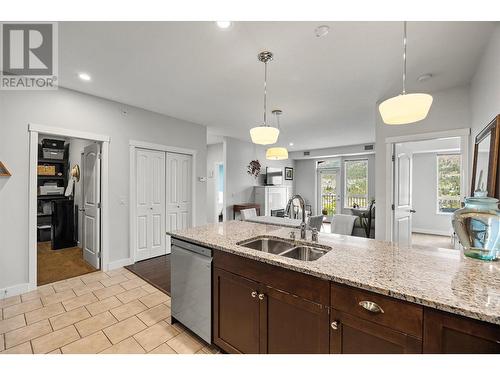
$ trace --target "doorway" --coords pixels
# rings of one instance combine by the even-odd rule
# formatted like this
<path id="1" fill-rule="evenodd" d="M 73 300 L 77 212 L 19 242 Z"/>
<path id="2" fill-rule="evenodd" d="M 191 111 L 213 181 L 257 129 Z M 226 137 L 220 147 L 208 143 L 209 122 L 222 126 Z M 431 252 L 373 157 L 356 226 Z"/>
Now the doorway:
<path id="1" fill-rule="evenodd" d="M 29 217 L 30 233 L 30 260 L 29 264 L 30 288 L 82 275 L 103 268 L 106 264 L 102 256 L 107 248 L 103 240 L 105 224 L 104 199 L 107 194 L 107 178 L 102 178 L 102 172 L 107 170 L 107 163 L 103 163 L 105 155 L 107 160 L 109 137 L 30 124 L 30 213 Z"/>
<path id="2" fill-rule="evenodd" d="M 215 215 L 213 219 L 215 223 L 222 222 L 224 221 L 224 163 L 220 162 L 216 162 L 214 169 L 214 193 L 215 191 L 214 198 L 214 202 L 215 208 L 214 215 Z"/>
<path id="3" fill-rule="evenodd" d="M 340 212 L 341 208 L 341 172 L 340 168 L 331 168 L 327 169 L 318 169 L 317 177 L 318 179 L 318 203 L 317 212 L 320 213 L 326 211 L 326 216 L 330 217 Z"/>
<path id="4" fill-rule="evenodd" d="M 465 141 L 459 136 L 454 137 L 440 137 L 414 141 L 398 142 L 393 143 L 393 174 L 392 191 L 393 201 L 392 205 L 393 241 L 405 246 L 418 245 L 454 249 L 456 244 L 454 232 L 451 223 L 451 217 L 453 212 L 461 207 L 465 195 L 467 191 L 467 153 L 463 146 Z"/>

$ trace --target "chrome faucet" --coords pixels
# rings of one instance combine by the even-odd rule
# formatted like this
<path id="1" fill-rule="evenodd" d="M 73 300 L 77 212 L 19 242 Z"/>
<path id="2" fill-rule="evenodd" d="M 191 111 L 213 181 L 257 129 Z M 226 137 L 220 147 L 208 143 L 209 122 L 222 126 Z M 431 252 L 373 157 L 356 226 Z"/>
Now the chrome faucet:
<path id="1" fill-rule="evenodd" d="M 305 206 L 305 202 L 303 198 L 298 194 L 295 194 L 297 195 L 292 196 L 288 202 L 286 208 L 286 212 L 289 218 L 290 216 L 291 218 L 290 208 L 292 204 L 293 200 L 298 199 L 302 213 L 302 221 L 300 226 L 301 234 L 301 239 L 306 239 L 306 219 Z"/>

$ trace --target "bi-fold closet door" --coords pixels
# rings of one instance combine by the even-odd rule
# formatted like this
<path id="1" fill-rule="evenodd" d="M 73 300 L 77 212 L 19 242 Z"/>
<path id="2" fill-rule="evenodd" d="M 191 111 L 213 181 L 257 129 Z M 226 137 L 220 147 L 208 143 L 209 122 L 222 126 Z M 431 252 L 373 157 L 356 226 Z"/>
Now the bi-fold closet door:
<path id="1" fill-rule="evenodd" d="M 136 149 L 136 247 L 135 262 L 169 253 L 170 248 L 166 231 L 184 229 L 191 225 L 192 196 L 191 192 L 192 172 L 192 155 L 187 155 L 167 152 L 142 149 Z"/>
<path id="2" fill-rule="evenodd" d="M 172 231 L 185 229 L 191 226 L 192 204 L 192 156 L 188 155 L 173 153 L 167 153 L 167 230 Z"/>
<path id="3" fill-rule="evenodd" d="M 165 223 L 166 210 L 165 199 L 165 152 L 149 150 L 137 149 L 136 154 L 136 239 L 137 246 L 136 251 L 136 261 L 142 260 L 165 254 L 166 248 Z"/>

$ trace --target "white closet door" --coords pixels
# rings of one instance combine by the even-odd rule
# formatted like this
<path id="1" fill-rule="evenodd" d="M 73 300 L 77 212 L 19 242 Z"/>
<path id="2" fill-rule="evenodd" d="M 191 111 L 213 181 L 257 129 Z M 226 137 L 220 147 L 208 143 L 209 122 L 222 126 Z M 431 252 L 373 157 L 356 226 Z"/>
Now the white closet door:
<path id="1" fill-rule="evenodd" d="M 84 260 L 96 268 L 100 269 L 100 204 L 101 200 L 100 193 L 100 144 L 94 143 L 84 148 L 83 161 L 83 173 L 82 175 L 83 185 L 83 254 Z"/>
<path id="2" fill-rule="evenodd" d="M 167 153 L 167 230 L 172 231 L 189 228 L 191 226 L 192 204 L 191 198 L 192 196 L 192 157 L 188 155 L 172 153 Z"/>
<path id="3" fill-rule="evenodd" d="M 165 226 L 165 152 L 137 149 L 136 154 L 136 257 L 136 261 L 142 260 L 165 254 L 166 249 Z"/>

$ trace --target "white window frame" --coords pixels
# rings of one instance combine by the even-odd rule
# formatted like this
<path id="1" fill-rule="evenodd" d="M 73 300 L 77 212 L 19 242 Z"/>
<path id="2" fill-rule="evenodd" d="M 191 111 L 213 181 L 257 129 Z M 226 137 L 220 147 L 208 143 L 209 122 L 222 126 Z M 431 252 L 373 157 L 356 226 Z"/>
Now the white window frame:
<path id="1" fill-rule="evenodd" d="M 459 156 L 460 162 L 459 160 L 460 165 L 459 168 L 461 172 L 462 170 L 462 156 L 460 153 L 450 152 L 446 152 L 444 153 L 437 153 L 436 156 L 436 195 L 435 199 L 436 207 L 436 214 L 441 215 L 445 215 L 449 216 L 453 214 L 453 212 L 441 212 L 439 206 L 439 198 L 440 200 L 439 191 L 439 157 L 444 156 L 450 156 L 455 155 Z M 462 179 L 463 177 L 461 173 L 460 176 L 460 182 L 459 186 L 460 188 L 459 197 L 459 201 L 461 201 L 462 193 Z"/>
<path id="2" fill-rule="evenodd" d="M 366 198 L 367 206 L 359 208 L 365 208 L 369 207 L 369 162 L 368 158 L 361 158 L 359 159 L 348 159 L 344 160 L 343 171 L 343 205 L 343 209 L 351 209 L 352 207 L 347 206 L 348 199 L 347 186 L 347 178 L 348 180 L 347 171 L 347 163 L 352 162 L 365 162 L 367 171 L 366 176 Z"/>

